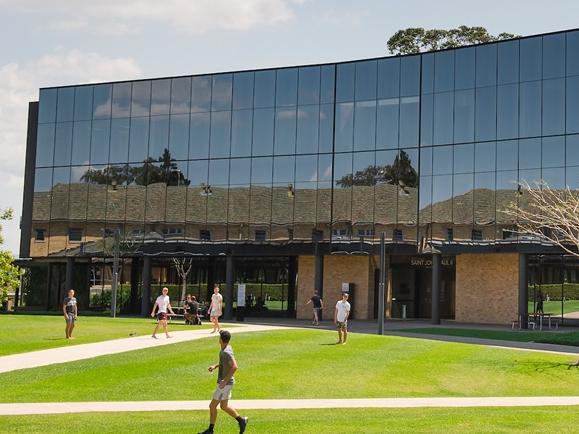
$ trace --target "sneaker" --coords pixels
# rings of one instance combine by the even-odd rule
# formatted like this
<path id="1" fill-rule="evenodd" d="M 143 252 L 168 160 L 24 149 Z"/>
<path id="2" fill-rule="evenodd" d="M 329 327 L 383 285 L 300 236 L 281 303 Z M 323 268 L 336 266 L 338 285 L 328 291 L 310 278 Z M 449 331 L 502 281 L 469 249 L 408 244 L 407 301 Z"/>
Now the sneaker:
<path id="1" fill-rule="evenodd" d="M 197 434 L 214 434 L 214 431 L 208 428 L 209 429 L 204 430 L 206 431 L 200 432 Z"/>
<path id="2" fill-rule="evenodd" d="M 157 339 L 158 339 L 156 335 L 152 335 L 152 338 Z"/>
<path id="3" fill-rule="evenodd" d="M 239 433 L 242 434 L 245 432 L 247 425 L 248 421 L 248 417 L 243 417 L 242 416 L 241 421 L 237 422 L 239 423 L 239 429 L 240 429 Z"/>

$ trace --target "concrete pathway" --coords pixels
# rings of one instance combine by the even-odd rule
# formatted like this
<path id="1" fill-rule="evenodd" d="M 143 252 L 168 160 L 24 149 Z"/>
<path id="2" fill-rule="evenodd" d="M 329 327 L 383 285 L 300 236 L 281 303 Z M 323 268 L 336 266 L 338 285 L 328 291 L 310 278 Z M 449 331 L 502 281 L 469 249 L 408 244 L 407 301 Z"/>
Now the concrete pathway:
<path id="1" fill-rule="evenodd" d="M 87 359 L 102 356 L 161 346 L 211 337 L 217 339 L 217 334 L 211 334 L 209 329 L 178 331 L 169 332 L 172 338 L 168 339 L 162 333 L 158 333 L 158 339 L 153 339 L 150 335 L 111 340 L 101 342 L 69 346 L 9 355 L 0 357 L 0 373 L 8 372 L 23 369 L 38 367 Z M 222 327 L 227 329 L 232 333 L 255 332 L 281 329 L 285 327 L 271 325 L 235 324 L 222 323 Z M 227 328 L 229 324 L 236 327 Z"/>
<path id="2" fill-rule="evenodd" d="M 579 406 L 579 396 L 544 397 L 467 397 L 421 398 L 383 398 L 361 399 L 283 399 L 261 400 L 232 400 L 232 405 L 239 410 L 289 410 L 293 409 L 368 408 L 445 408 L 472 407 L 516 407 L 539 406 Z M 54 414 L 96 412 L 123 412 L 201 410 L 207 410 L 209 400 L 202 401 L 139 401 L 117 402 L 92 402 L 0 404 L 0 416 Z"/>

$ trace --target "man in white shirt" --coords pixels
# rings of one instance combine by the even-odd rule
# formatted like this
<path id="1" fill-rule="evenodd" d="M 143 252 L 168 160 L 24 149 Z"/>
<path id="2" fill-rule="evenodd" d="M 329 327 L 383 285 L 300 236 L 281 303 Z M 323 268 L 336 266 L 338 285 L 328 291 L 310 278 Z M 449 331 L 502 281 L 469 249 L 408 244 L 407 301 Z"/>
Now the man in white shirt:
<path id="1" fill-rule="evenodd" d="M 347 322 L 349 315 L 351 307 L 349 301 L 348 303 L 349 294 L 344 292 L 342 295 L 342 299 L 336 303 L 334 318 L 334 323 L 336 324 L 338 333 L 339 340 L 336 344 L 346 344 L 347 338 Z"/>
<path id="2" fill-rule="evenodd" d="M 160 325 L 162 326 L 167 338 L 171 337 L 168 333 L 167 327 L 168 311 L 172 314 L 174 313 L 170 304 L 170 300 L 168 294 L 168 288 L 164 287 L 162 290 L 162 294 L 158 296 L 154 304 L 153 309 L 151 313 L 151 317 L 155 317 L 155 313 L 158 308 L 158 322 L 153 333 L 152 337 L 157 339 L 156 334 Z"/>
<path id="3" fill-rule="evenodd" d="M 213 323 L 213 329 L 211 333 L 216 333 L 214 332 L 220 331 L 219 317 L 222 315 L 223 299 L 222 295 L 219 293 L 220 289 L 216 283 L 214 286 L 214 293 L 211 298 L 211 302 L 208 310 L 211 322 Z"/>

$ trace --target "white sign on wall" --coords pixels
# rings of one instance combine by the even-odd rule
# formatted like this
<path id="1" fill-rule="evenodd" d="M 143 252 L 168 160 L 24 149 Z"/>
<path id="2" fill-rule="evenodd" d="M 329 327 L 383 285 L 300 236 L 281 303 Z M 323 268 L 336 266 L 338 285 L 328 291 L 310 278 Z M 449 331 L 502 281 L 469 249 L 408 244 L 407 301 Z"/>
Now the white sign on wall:
<path id="1" fill-rule="evenodd" d="M 245 307 L 246 291 L 246 284 L 240 283 L 239 285 L 238 283 L 237 298 L 237 306 L 240 307 Z"/>

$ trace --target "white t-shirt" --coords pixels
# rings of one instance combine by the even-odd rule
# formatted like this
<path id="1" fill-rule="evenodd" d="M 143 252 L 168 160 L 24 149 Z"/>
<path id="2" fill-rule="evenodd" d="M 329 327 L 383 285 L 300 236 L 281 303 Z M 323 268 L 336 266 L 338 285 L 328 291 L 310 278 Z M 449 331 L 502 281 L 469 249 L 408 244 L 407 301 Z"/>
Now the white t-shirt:
<path id="1" fill-rule="evenodd" d="M 169 296 L 167 296 L 161 295 L 157 297 L 156 302 L 156 303 L 158 307 L 158 312 L 161 313 L 167 313 L 167 309 L 169 304 L 170 304 Z"/>
<path id="2" fill-rule="evenodd" d="M 347 316 L 350 311 L 350 307 L 351 307 L 349 302 L 344 302 L 342 300 L 338 301 L 336 305 L 337 313 L 337 320 L 338 322 L 342 322 L 346 321 Z"/>
<path id="3" fill-rule="evenodd" d="M 214 312 L 220 311 L 221 309 L 223 299 L 222 295 L 218 293 L 216 295 L 215 292 L 212 296 L 212 306 L 211 311 Z"/>

